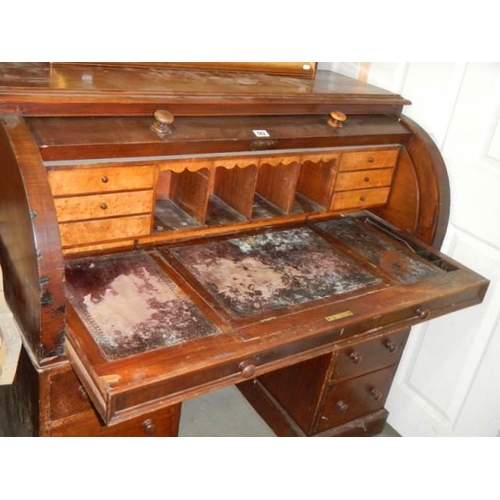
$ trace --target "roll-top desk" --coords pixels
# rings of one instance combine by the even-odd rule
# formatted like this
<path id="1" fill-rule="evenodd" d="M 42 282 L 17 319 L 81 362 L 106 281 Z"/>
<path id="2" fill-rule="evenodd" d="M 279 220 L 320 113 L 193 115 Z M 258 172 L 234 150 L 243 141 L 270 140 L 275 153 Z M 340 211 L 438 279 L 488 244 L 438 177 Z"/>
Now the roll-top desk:
<path id="1" fill-rule="evenodd" d="M 3 64 L 0 73 L 0 252 L 6 301 L 22 333 L 23 347 L 14 383 L 0 387 L 0 431 L 1 435 L 84 436 L 133 435 L 176 436 L 182 401 L 234 383 L 279 436 L 368 436 L 380 432 L 388 415 L 383 406 L 412 325 L 481 302 L 489 282 L 439 252 L 448 220 L 449 190 L 445 166 L 438 150 L 424 130 L 401 114 L 408 102 L 399 96 L 330 72 L 317 71 L 313 78 L 246 72 L 138 66 L 59 65 L 37 64 Z"/>

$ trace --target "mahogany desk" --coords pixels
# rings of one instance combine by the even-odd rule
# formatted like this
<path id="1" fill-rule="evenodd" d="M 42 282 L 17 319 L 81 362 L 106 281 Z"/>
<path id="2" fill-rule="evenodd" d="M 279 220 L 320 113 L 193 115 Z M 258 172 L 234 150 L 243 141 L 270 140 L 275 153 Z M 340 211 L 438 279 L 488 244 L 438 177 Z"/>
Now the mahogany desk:
<path id="1" fill-rule="evenodd" d="M 0 68 L 0 253 L 6 300 L 22 332 L 23 348 L 14 384 L 0 387 L 0 429 L 2 434 L 51 436 L 176 435 L 183 400 L 235 383 L 278 436 L 368 436 L 380 432 L 388 416 L 384 404 L 412 325 L 481 302 L 489 282 L 439 252 L 448 219 L 449 189 L 445 166 L 437 148 L 424 130 L 401 114 L 408 101 L 397 95 L 333 73 L 318 71 L 309 79 L 294 76 L 153 67 L 4 63 Z"/>

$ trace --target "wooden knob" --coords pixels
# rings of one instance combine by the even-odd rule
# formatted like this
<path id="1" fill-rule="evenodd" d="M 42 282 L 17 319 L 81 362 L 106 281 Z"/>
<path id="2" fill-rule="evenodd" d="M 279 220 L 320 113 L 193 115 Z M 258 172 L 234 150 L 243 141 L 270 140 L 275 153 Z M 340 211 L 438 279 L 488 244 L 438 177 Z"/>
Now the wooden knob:
<path id="1" fill-rule="evenodd" d="M 349 356 L 352 361 L 354 364 L 358 364 L 362 362 L 363 358 L 362 354 L 358 353 L 360 352 L 353 351 Z"/>
<path id="2" fill-rule="evenodd" d="M 360 199 L 360 201 L 364 202 L 365 200 L 366 202 L 366 196 L 361 196 Z"/>
<path id="3" fill-rule="evenodd" d="M 143 422 L 142 426 L 145 434 L 149 435 L 153 435 L 157 432 L 157 427 L 155 423 L 150 419 L 148 419 Z"/>
<path id="4" fill-rule="evenodd" d="M 430 310 L 428 309 L 422 308 L 418 308 L 416 311 L 417 316 L 421 319 L 427 319 L 430 315 Z"/>
<path id="5" fill-rule="evenodd" d="M 374 162 L 374 158 L 373 157 L 369 157 L 368 160 L 369 163 L 373 163 Z"/>
<path id="6" fill-rule="evenodd" d="M 343 413 L 347 412 L 349 408 L 348 404 L 341 400 L 342 401 L 338 401 L 336 405 L 337 410 Z"/>
<path id="7" fill-rule="evenodd" d="M 381 391 L 376 388 L 372 388 L 370 392 L 370 396 L 371 396 L 376 400 L 377 400 L 381 399 L 382 395 Z"/>
<path id="8" fill-rule="evenodd" d="M 106 210 L 108 207 L 106 203 L 104 202 L 100 204 L 100 208 L 103 210 Z"/>
<path id="9" fill-rule="evenodd" d="M 347 117 L 343 112 L 339 111 L 334 111 L 330 113 L 329 118 L 327 124 L 334 128 L 341 128 L 343 127 L 343 123 L 347 120 Z"/>
<path id="10" fill-rule="evenodd" d="M 89 401 L 89 398 L 87 393 L 82 385 L 79 385 L 78 389 L 78 393 L 80 397 L 83 401 Z"/>
<path id="11" fill-rule="evenodd" d="M 152 126 L 152 130 L 161 136 L 170 135 L 173 131 L 171 125 L 174 121 L 175 118 L 173 114 L 166 110 L 156 110 L 153 115 L 155 121 Z"/>
<path id="12" fill-rule="evenodd" d="M 107 183 L 109 182 L 109 178 L 107 176 L 103 176 L 101 179 L 102 183 Z"/>
<path id="13" fill-rule="evenodd" d="M 369 182 L 370 178 L 367 176 L 365 177 L 364 178 L 364 182 Z"/>
<path id="14" fill-rule="evenodd" d="M 241 374 L 244 378 L 250 378 L 254 376 L 256 371 L 256 366 L 250 362 L 244 361 L 239 364 L 238 368 Z"/>
<path id="15" fill-rule="evenodd" d="M 396 346 L 395 343 L 390 340 L 387 340 L 385 344 L 385 346 L 390 353 L 392 353 L 396 350 Z"/>

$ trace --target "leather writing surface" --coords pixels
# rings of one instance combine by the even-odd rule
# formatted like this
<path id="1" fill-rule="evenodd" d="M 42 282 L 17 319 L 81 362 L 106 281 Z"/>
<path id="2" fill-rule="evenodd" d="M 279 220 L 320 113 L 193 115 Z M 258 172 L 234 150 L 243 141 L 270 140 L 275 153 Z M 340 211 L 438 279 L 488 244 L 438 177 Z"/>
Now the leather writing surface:
<path id="1" fill-rule="evenodd" d="M 114 360 L 161 347 L 165 347 L 215 333 L 219 330 L 205 318 L 197 307 L 145 252 L 130 252 L 106 257 L 91 257 L 72 261 L 67 265 L 66 274 L 69 298 L 96 342 L 108 360 Z"/>

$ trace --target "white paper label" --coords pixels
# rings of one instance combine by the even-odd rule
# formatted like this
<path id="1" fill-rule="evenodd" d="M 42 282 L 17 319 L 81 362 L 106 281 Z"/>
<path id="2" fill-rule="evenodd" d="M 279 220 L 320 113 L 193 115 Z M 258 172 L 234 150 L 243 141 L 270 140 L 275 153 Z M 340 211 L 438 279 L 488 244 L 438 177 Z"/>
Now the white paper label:
<path id="1" fill-rule="evenodd" d="M 254 135 L 257 137 L 270 137 L 270 134 L 265 130 L 253 130 Z"/>

